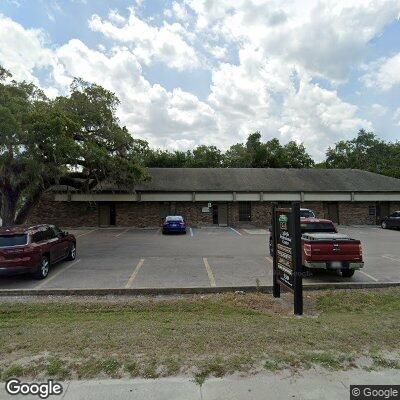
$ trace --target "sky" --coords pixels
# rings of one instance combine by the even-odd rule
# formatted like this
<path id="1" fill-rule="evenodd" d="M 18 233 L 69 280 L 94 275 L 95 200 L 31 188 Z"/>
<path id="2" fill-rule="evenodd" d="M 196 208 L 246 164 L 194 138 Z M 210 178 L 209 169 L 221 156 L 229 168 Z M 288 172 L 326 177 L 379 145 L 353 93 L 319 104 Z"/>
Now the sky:
<path id="1" fill-rule="evenodd" d="M 121 122 L 137 138 L 145 139 L 154 147 L 183 150 L 190 149 L 200 144 L 215 145 L 225 150 L 234 143 L 243 142 L 251 132 L 260 131 L 264 141 L 276 137 L 283 143 L 293 140 L 304 143 L 308 152 L 318 161 L 323 159 L 327 148 L 338 141 L 354 138 L 360 128 L 374 131 L 380 138 L 393 141 L 400 140 L 400 0 L 179 0 L 0 0 L 0 64 L 11 72 L 15 79 L 32 81 L 42 88 L 49 97 L 68 94 L 70 83 L 75 76 L 97 83 L 116 93 L 121 102 L 117 112 Z"/>

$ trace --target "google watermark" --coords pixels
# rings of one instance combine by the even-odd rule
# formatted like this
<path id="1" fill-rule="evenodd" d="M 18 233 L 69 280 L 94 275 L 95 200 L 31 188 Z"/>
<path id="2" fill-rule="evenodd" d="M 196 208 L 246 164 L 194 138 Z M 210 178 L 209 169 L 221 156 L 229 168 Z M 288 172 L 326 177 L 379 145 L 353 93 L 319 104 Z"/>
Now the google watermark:
<path id="1" fill-rule="evenodd" d="M 63 387 L 61 384 L 50 379 L 46 382 L 39 383 L 35 382 L 29 383 L 25 383 L 16 378 L 12 378 L 7 381 L 5 387 L 8 394 L 13 395 L 35 395 L 42 399 L 46 399 L 52 395 L 61 395 L 63 392 Z"/>
<path id="2" fill-rule="evenodd" d="M 400 385 L 350 385 L 350 400 L 366 400 L 364 399 L 373 400 L 400 400 Z"/>

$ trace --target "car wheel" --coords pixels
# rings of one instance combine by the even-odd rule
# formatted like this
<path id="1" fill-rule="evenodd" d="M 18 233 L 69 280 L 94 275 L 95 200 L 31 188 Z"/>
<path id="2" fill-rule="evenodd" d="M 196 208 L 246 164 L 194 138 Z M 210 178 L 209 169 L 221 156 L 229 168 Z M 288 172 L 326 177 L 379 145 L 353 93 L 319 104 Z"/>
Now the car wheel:
<path id="1" fill-rule="evenodd" d="M 387 229 L 387 224 L 384 220 L 381 224 L 381 226 L 383 229 Z"/>
<path id="2" fill-rule="evenodd" d="M 346 269 L 342 269 L 341 273 L 342 275 L 342 277 L 344 277 L 348 278 L 353 276 L 355 271 L 355 270 Z"/>
<path id="3" fill-rule="evenodd" d="M 34 275 L 36 279 L 45 279 L 48 275 L 50 267 L 50 262 L 48 257 L 44 256 L 43 256 L 41 260 L 41 262 L 35 274 Z"/>
<path id="4" fill-rule="evenodd" d="M 75 260 L 76 256 L 76 245 L 77 244 L 73 243 L 72 244 L 67 257 L 67 260 L 71 260 L 69 261 Z"/>

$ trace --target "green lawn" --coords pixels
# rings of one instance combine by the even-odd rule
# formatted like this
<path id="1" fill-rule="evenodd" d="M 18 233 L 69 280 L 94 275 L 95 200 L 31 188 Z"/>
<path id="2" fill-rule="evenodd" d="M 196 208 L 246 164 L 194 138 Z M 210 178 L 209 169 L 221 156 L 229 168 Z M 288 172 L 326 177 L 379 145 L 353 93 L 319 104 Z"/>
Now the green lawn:
<path id="1" fill-rule="evenodd" d="M 273 371 L 285 368 L 309 368 L 315 365 L 336 369 L 360 367 L 365 368 L 399 368 L 400 288 L 369 291 L 306 292 L 305 317 L 293 317 L 290 305 L 291 296 L 287 294 L 282 301 L 276 301 L 268 294 L 228 294 L 165 300 L 147 299 L 123 301 L 99 300 L 52 301 L 0 302 L 0 366 L 2 380 L 12 376 L 70 378 L 141 376 L 150 378 L 187 373 L 196 377 L 200 382 L 209 375 L 221 376 L 227 373 L 265 369 Z"/>

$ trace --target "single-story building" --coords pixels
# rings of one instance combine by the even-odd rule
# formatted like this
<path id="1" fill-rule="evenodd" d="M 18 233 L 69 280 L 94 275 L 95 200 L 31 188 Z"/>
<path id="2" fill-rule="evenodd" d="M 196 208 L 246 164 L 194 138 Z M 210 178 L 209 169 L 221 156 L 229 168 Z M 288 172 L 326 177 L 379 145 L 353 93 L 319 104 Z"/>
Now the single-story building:
<path id="1" fill-rule="evenodd" d="M 328 218 L 339 224 L 374 224 L 379 223 L 380 218 L 400 208 L 400 180 L 365 171 L 350 169 L 293 169 L 213 168 L 150 168 L 151 181 L 139 184 L 132 191 L 107 183 L 99 184 L 90 193 L 83 193 L 69 187 L 58 187 L 48 191 L 28 218 L 30 223 L 46 222 L 68 227 L 87 226 L 103 226 L 150 227 L 159 226 L 163 217 L 173 214 L 183 215 L 190 226 L 215 225 L 227 225 L 231 226 L 252 225 L 264 227 L 270 224 L 271 218 L 272 201 L 282 205 L 292 201 L 300 201 L 303 207 L 313 209 L 319 218 Z"/>

